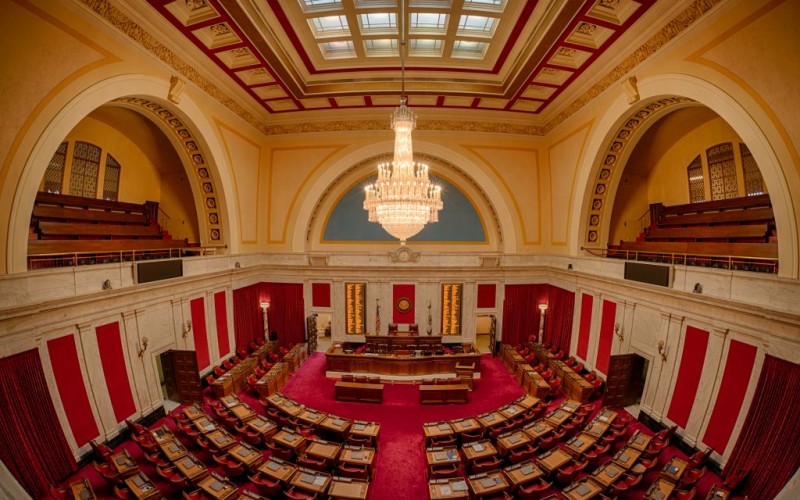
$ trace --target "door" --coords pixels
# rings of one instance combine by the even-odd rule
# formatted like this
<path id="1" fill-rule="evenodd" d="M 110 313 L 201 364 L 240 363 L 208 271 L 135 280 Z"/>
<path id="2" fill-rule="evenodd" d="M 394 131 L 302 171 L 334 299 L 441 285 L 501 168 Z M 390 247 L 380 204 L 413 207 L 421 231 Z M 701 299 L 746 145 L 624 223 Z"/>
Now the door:
<path id="1" fill-rule="evenodd" d="M 177 401 L 185 404 L 203 401 L 202 390 L 195 351 L 180 351 L 172 350 L 171 354 L 175 383 L 177 390 Z"/>
<path id="2" fill-rule="evenodd" d="M 179 397 L 176 381 L 172 351 L 168 351 L 161 354 L 158 358 L 160 371 L 162 391 L 164 398 L 173 401 L 178 401 Z"/>
<path id="3" fill-rule="evenodd" d="M 610 357 L 608 373 L 604 395 L 604 405 L 615 408 L 619 408 L 640 402 L 644 387 L 646 360 L 637 354 L 624 354 Z"/>

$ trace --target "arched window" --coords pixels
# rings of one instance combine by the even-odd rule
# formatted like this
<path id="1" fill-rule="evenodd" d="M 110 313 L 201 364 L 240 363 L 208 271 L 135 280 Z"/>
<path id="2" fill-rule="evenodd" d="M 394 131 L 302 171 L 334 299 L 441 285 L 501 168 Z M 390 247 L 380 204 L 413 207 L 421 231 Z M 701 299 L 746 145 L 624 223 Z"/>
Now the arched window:
<path id="1" fill-rule="evenodd" d="M 763 178 L 757 165 L 751 153 L 745 144 L 740 144 L 740 149 L 744 178 L 745 195 L 750 196 L 762 195 L 765 192 Z"/>
<path id="2" fill-rule="evenodd" d="M 69 193 L 71 195 L 90 198 L 97 198 L 97 185 L 101 152 L 101 148 L 89 143 L 80 141 L 76 141 L 73 154 L 73 158 L 69 184 L 70 188 Z"/>
<path id="3" fill-rule="evenodd" d="M 709 173 L 711 188 L 711 200 L 734 198 L 738 196 L 737 175 L 732 143 L 721 143 L 706 150 L 706 154 L 708 159 Z"/>
<path id="4" fill-rule="evenodd" d="M 40 188 L 44 192 L 58 193 L 63 192 L 76 196 L 92 198 L 100 197 L 104 199 L 118 201 L 121 173 L 121 165 L 114 157 L 102 148 L 88 142 L 76 141 L 69 156 L 69 142 L 62 143 L 53 156 L 45 172 Z M 101 164 L 105 164 L 101 172 L 100 168 Z M 61 189 L 66 185 L 67 189 Z M 65 185 L 65 174 L 67 178 Z"/>
<path id="5" fill-rule="evenodd" d="M 53 193 L 60 193 L 62 189 L 67 151 L 67 142 L 63 142 L 59 146 L 56 152 L 53 156 L 45 172 L 42 187 L 42 191 Z"/>
<path id="6" fill-rule="evenodd" d="M 701 158 L 699 154 L 692 162 L 687 169 L 689 188 L 689 195 L 691 203 L 701 202 L 705 201 L 705 190 L 704 177 Z"/>

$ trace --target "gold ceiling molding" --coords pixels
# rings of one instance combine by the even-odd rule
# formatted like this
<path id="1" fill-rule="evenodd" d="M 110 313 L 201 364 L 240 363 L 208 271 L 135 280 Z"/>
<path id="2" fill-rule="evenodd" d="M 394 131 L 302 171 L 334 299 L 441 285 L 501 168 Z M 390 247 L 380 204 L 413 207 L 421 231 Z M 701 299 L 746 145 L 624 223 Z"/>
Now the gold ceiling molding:
<path id="1" fill-rule="evenodd" d="M 601 93 L 621 80 L 643 62 L 676 37 L 706 13 L 723 0 L 697 0 L 685 9 L 654 35 L 607 74 L 603 77 L 588 90 L 543 127 L 543 136 L 578 111 Z"/>
<path id="2" fill-rule="evenodd" d="M 277 135 L 314 132 L 378 130 L 385 129 L 385 122 L 376 120 L 356 120 L 320 121 L 279 125 L 269 125 L 259 119 L 197 71 L 193 66 L 184 61 L 152 35 L 113 5 L 112 0 L 79 0 L 107 22 L 201 89 L 265 135 Z M 436 120 L 419 122 L 419 130 L 449 130 L 454 131 L 500 133 L 541 136 L 545 135 L 625 76 L 723 0 L 697 0 L 685 9 L 642 45 L 554 118 L 542 126 L 479 122 L 464 120 Z"/>

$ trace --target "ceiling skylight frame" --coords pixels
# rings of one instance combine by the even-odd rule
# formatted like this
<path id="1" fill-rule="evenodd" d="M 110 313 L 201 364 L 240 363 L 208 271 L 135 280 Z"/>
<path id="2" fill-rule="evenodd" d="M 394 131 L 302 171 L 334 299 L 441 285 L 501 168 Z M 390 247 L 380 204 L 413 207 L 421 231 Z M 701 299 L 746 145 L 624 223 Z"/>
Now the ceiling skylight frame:
<path id="1" fill-rule="evenodd" d="M 397 14 L 393 12 L 369 12 L 367 13 L 358 13 L 358 19 L 359 27 L 362 35 L 398 35 L 398 29 Z"/>
<path id="2" fill-rule="evenodd" d="M 341 40 L 337 41 L 333 41 L 323 42 L 318 44 L 324 58 L 328 60 L 339 59 L 346 59 L 355 58 L 357 55 L 354 43 L 352 40 Z"/>
<path id="3" fill-rule="evenodd" d="M 395 57 L 399 56 L 399 43 L 397 38 L 383 38 L 381 39 L 365 39 L 363 42 L 365 55 L 368 57 Z"/>
<path id="4" fill-rule="evenodd" d="M 484 41 L 458 39 L 453 42 L 451 54 L 451 58 L 464 59 L 483 59 L 488 49 L 490 44 Z"/>
<path id="5" fill-rule="evenodd" d="M 320 12 L 341 10 L 343 9 L 342 0 L 298 0 L 301 8 L 306 13 L 315 13 Z"/>
<path id="6" fill-rule="evenodd" d="M 343 15 L 330 15 L 328 16 L 321 16 L 309 18 L 308 23 L 315 38 L 319 39 L 339 37 L 349 37 L 351 34 L 347 17 Z M 338 25 L 332 21 L 338 19 Z"/>
<path id="7" fill-rule="evenodd" d="M 491 38 L 494 34 L 499 24 L 499 18 L 473 14 L 462 14 L 459 19 L 457 31 L 457 36 L 464 36 L 486 38 Z"/>
<path id="8" fill-rule="evenodd" d="M 408 55 L 411 57 L 442 57 L 444 46 L 444 39 L 426 38 L 412 38 L 409 40 L 408 51 Z"/>
<path id="9" fill-rule="evenodd" d="M 444 36 L 447 34 L 447 30 L 450 20 L 450 15 L 446 12 L 412 12 L 409 14 L 408 27 L 409 34 L 426 35 L 433 35 Z M 420 24 L 421 21 L 425 24 Z M 436 18 L 434 23 L 434 17 Z"/>

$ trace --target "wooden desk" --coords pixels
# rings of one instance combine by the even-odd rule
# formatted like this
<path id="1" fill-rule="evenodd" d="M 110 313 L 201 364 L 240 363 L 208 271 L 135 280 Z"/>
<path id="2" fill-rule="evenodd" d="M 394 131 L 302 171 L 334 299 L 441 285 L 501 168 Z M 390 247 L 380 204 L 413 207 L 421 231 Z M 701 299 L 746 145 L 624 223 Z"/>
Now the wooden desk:
<path id="1" fill-rule="evenodd" d="M 537 405 L 541 402 L 541 398 L 530 395 L 526 395 L 514 401 L 514 405 L 515 404 L 524 408 L 529 409 Z"/>
<path id="2" fill-rule="evenodd" d="M 429 495 L 431 500 L 469 499 L 469 488 L 465 480 L 459 477 L 459 478 L 442 479 L 429 481 Z"/>
<path id="3" fill-rule="evenodd" d="M 111 455 L 110 460 L 117 474 L 124 478 L 131 476 L 139 472 L 139 469 L 136 463 L 125 450 L 124 452 Z"/>
<path id="4" fill-rule="evenodd" d="M 480 459 L 497 455 L 497 450 L 489 438 L 481 441 L 468 443 L 462 446 L 461 450 L 467 461 L 472 462 Z"/>
<path id="5" fill-rule="evenodd" d="M 587 500 L 601 494 L 604 488 L 589 478 L 584 478 L 584 479 L 574 482 L 566 488 L 562 490 L 563 495 L 570 500 Z"/>
<path id="6" fill-rule="evenodd" d="M 326 370 L 335 372 L 352 373 L 366 373 L 390 376 L 394 375 L 405 376 L 441 374 L 449 374 L 456 373 L 456 366 L 474 364 L 476 373 L 480 371 L 480 354 L 473 349 L 471 353 L 437 354 L 419 356 L 384 354 L 350 354 L 345 352 L 343 346 L 337 347 L 334 343 L 326 353 Z M 406 349 L 408 345 L 418 345 L 429 340 L 429 336 L 409 337 L 395 337 L 382 336 L 374 338 L 385 345 L 390 342 Z M 436 351 L 437 347 L 424 347 L 424 350 Z M 387 346 L 387 350 L 391 351 L 391 347 Z"/>
<path id="7" fill-rule="evenodd" d="M 249 406 L 245 404 L 241 404 L 233 407 L 230 410 L 233 414 L 236 417 L 242 422 L 246 422 L 251 419 L 257 416 L 256 412 L 252 410 Z"/>
<path id="8" fill-rule="evenodd" d="M 208 495 L 215 499 L 220 500 L 231 498 L 237 494 L 238 488 L 232 483 L 224 479 L 215 473 L 206 477 L 198 483 L 198 487 L 202 489 Z"/>
<path id="9" fill-rule="evenodd" d="M 339 457 L 339 462 L 344 463 L 365 466 L 372 474 L 372 467 L 375 456 L 375 448 L 368 448 L 345 445 L 343 448 Z"/>
<path id="10" fill-rule="evenodd" d="M 317 494 L 321 494 L 327 489 L 329 484 L 331 481 L 331 475 L 313 470 L 300 467 L 293 475 L 290 480 L 290 484 L 297 487 Z"/>
<path id="11" fill-rule="evenodd" d="M 526 445 L 532 442 L 532 440 L 523 430 L 516 430 L 502 434 L 497 438 L 497 443 L 500 454 L 505 455 L 510 452 Z"/>
<path id="12" fill-rule="evenodd" d="M 376 403 L 382 403 L 383 390 L 384 384 L 366 384 L 351 382 L 336 381 L 335 386 L 335 399 L 345 401 L 371 402 Z"/>
<path id="13" fill-rule="evenodd" d="M 533 440 L 539 439 L 544 436 L 551 432 L 555 429 L 555 426 L 543 419 L 539 419 L 524 426 L 523 431 L 530 436 Z"/>
<path id="14" fill-rule="evenodd" d="M 626 470 L 618 464 L 612 461 L 609 461 L 594 471 L 592 478 L 597 482 L 606 487 L 610 486 L 622 477 Z"/>
<path id="15" fill-rule="evenodd" d="M 471 490 L 476 497 L 493 494 L 506 491 L 510 486 L 506 477 L 500 470 L 478 474 L 467 477 L 467 481 Z"/>
<path id="16" fill-rule="evenodd" d="M 467 403 L 468 399 L 469 387 L 467 384 L 453 384 L 449 385 L 419 385 L 420 404 L 437 404 L 460 403 Z"/>
<path id="17" fill-rule="evenodd" d="M 648 489 L 644 495 L 644 499 L 653 500 L 667 500 L 675 489 L 677 484 L 663 477 L 659 477 Z"/>
<path id="18" fill-rule="evenodd" d="M 631 437 L 628 442 L 629 446 L 636 449 L 644 452 L 649 445 L 652 440 L 652 436 L 644 434 L 637 430 Z"/>
<path id="19" fill-rule="evenodd" d="M 609 427 L 611 425 L 596 420 L 592 420 L 588 426 L 584 430 L 584 432 L 597 438 L 602 437 Z"/>
<path id="20" fill-rule="evenodd" d="M 461 434 L 467 432 L 473 432 L 480 431 L 483 429 L 480 423 L 476 418 L 468 417 L 449 421 L 451 427 L 456 434 Z"/>
<path id="21" fill-rule="evenodd" d="M 297 403 L 290 399 L 285 397 L 281 393 L 277 393 L 270 396 L 266 401 L 272 406 L 290 416 L 295 416 L 303 411 L 303 407 Z"/>
<path id="22" fill-rule="evenodd" d="M 559 469 L 572 460 L 572 457 L 566 452 L 560 448 L 554 448 L 542 454 L 538 455 L 538 462 L 540 467 L 546 472 L 551 473 Z"/>
<path id="23" fill-rule="evenodd" d="M 245 443 L 239 443 L 228 449 L 228 455 L 252 472 L 257 469 L 258 465 L 263 461 L 263 457 L 260 451 Z"/>
<path id="24" fill-rule="evenodd" d="M 229 433 L 222 429 L 219 428 L 205 435 L 207 440 L 211 446 L 218 451 L 226 450 L 236 444 L 236 440 Z"/>
<path id="25" fill-rule="evenodd" d="M 642 451 L 636 449 L 629 446 L 623 446 L 614 456 L 614 461 L 621 466 L 626 469 L 631 469 L 642 454 Z"/>
<path id="26" fill-rule="evenodd" d="M 299 420 L 309 425 L 317 425 L 321 423 L 325 419 L 327 415 L 322 412 L 305 408 L 295 417 Z"/>
<path id="27" fill-rule="evenodd" d="M 174 441 L 175 437 L 169 429 L 164 425 L 150 431 L 150 434 L 157 444 L 161 444 L 163 442 Z"/>
<path id="28" fill-rule="evenodd" d="M 344 499 L 367 499 L 369 483 L 366 481 L 341 477 L 332 477 L 327 495 L 329 499 L 333 500 Z"/>
<path id="29" fill-rule="evenodd" d="M 230 370 L 215 380 L 210 386 L 215 396 L 219 398 L 229 395 L 237 393 L 244 389 L 247 385 L 246 378 L 253 374 L 257 363 L 255 358 L 247 358 L 239 363 Z"/>
<path id="30" fill-rule="evenodd" d="M 194 420 L 193 421 L 193 425 L 202 433 L 208 433 L 212 432 L 217 429 L 216 423 L 207 416 L 204 415 Z"/>
<path id="31" fill-rule="evenodd" d="M 569 399 L 562 402 L 558 407 L 570 413 L 574 414 L 581 406 L 581 402 L 575 400 Z"/>
<path id="32" fill-rule="evenodd" d="M 195 405 L 191 405 L 183 408 L 183 412 L 185 416 L 191 420 L 194 420 L 207 415 L 199 406 Z"/>
<path id="33" fill-rule="evenodd" d="M 282 429 L 273 436 L 273 441 L 285 447 L 293 450 L 298 455 L 304 453 L 306 446 L 306 440 L 304 436 L 285 428 Z"/>
<path id="34" fill-rule="evenodd" d="M 580 456 L 588 450 L 597 442 L 596 438 L 586 433 L 582 432 L 567 441 L 564 449 L 568 452 L 576 457 Z"/>
<path id="35" fill-rule="evenodd" d="M 452 436 L 454 433 L 452 426 L 447 422 L 434 422 L 430 423 L 423 423 L 423 430 L 426 442 L 433 438 Z"/>
<path id="36" fill-rule="evenodd" d="M 350 420 L 340 417 L 332 415 L 327 415 L 319 425 L 321 428 L 327 430 L 341 436 L 345 434 L 350 427 L 352 423 Z"/>
<path id="37" fill-rule="evenodd" d="M 680 458 L 673 456 L 664 466 L 660 474 L 662 476 L 677 483 L 680 479 L 688 466 L 688 462 Z"/>
<path id="38" fill-rule="evenodd" d="M 161 498 L 161 493 L 154 483 L 145 475 L 141 472 L 126 479 L 124 482 L 126 486 L 134 497 L 141 500 L 155 498 Z"/>
<path id="39" fill-rule="evenodd" d="M 81 480 L 70 483 L 69 488 L 72 494 L 74 499 L 79 500 L 90 500 L 97 499 L 90 483 L 84 475 Z"/>
<path id="40" fill-rule="evenodd" d="M 312 440 L 308 442 L 305 453 L 331 462 L 335 460 L 343 446 L 339 444 L 321 440 Z"/>
<path id="41" fill-rule="evenodd" d="M 543 476 L 544 472 L 537 466 L 533 460 L 529 460 L 524 462 L 504 468 L 503 471 L 514 487 L 526 484 Z"/>
<path id="42" fill-rule="evenodd" d="M 169 461 L 173 462 L 187 455 L 189 451 L 184 447 L 180 441 L 174 440 L 175 441 L 170 441 L 159 443 L 159 447 Z"/>
<path id="43" fill-rule="evenodd" d="M 618 414 L 614 411 L 607 408 L 603 408 L 595 417 L 595 421 L 596 420 L 603 423 L 611 424 L 616 418 Z"/>
<path id="44" fill-rule="evenodd" d="M 544 419 L 556 427 L 558 427 L 563 424 L 572 417 L 572 414 L 564 410 L 559 408 L 549 413 Z"/>
<path id="45" fill-rule="evenodd" d="M 258 469 L 258 471 L 275 480 L 283 483 L 288 481 L 297 470 L 299 468 L 294 464 L 275 457 L 270 456 Z"/>
<path id="46" fill-rule="evenodd" d="M 590 383 L 561 361 L 551 359 L 548 364 L 556 377 L 561 377 L 561 388 L 568 398 L 584 403 L 589 400 L 594 388 Z"/>
<path id="47" fill-rule="evenodd" d="M 460 464 L 461 462 L 461 458 L 456 447 L 435 447 L 426 449 L 426 458 L 429 470 L 431 466 L 437 465 Z"/>
<path id="48" fill-rule="evenodd" d="M 245 424 L 247 428 L 259 434 L 263 437 L 269 439 L 277 432 L 277 425 L 271 420 L 261 416 L 257 416 L 249 420 Z"/>
<path id="49" fill-rule="evenodd" d="M 497 412 L 488 412 L 477 417 L 479 422 L 484 428 L 489 429 L 492 427 L 497 426 L 503 424 L 507 420 L 506 417 Z"/>
<path id="50" fill-rule="evenodd" d="M 512 403 L 498 410 L 500 414 L 504 416 L 508 419 L 512 419 L 517 417 L 521 415 L 525 412 L 525 409 Z"/>
<path id="51" fill-rule="evenodd" d="M 712 485 L 711 489 L 705 498 L 705 500 L 727 500 L 730 496 L 730 492 L 721 487 L 722 486 Z"/>
<path id="52" fill-rule="evenodd" d="M 219 399 L 225 408 L 230 409 L 236 406 L 244 403 L 236 394 L 227 395 L 220 398 Z"/>
<path id="53" fill-rule="evenodd" d="M 379 434 L 380 428 L 380 424 L 374 422 L 354 421 L 349 433 L 356 436 L 376 438 Z"/>
<path id="54" fill-rule="evenodd" d="M 195 483 L 200 479 L 207 476 L 208 474 L 207 470 L 204 464 L 193 456 L 190 454 L 173 462 L 176 468 L 191 482 Z"/>

